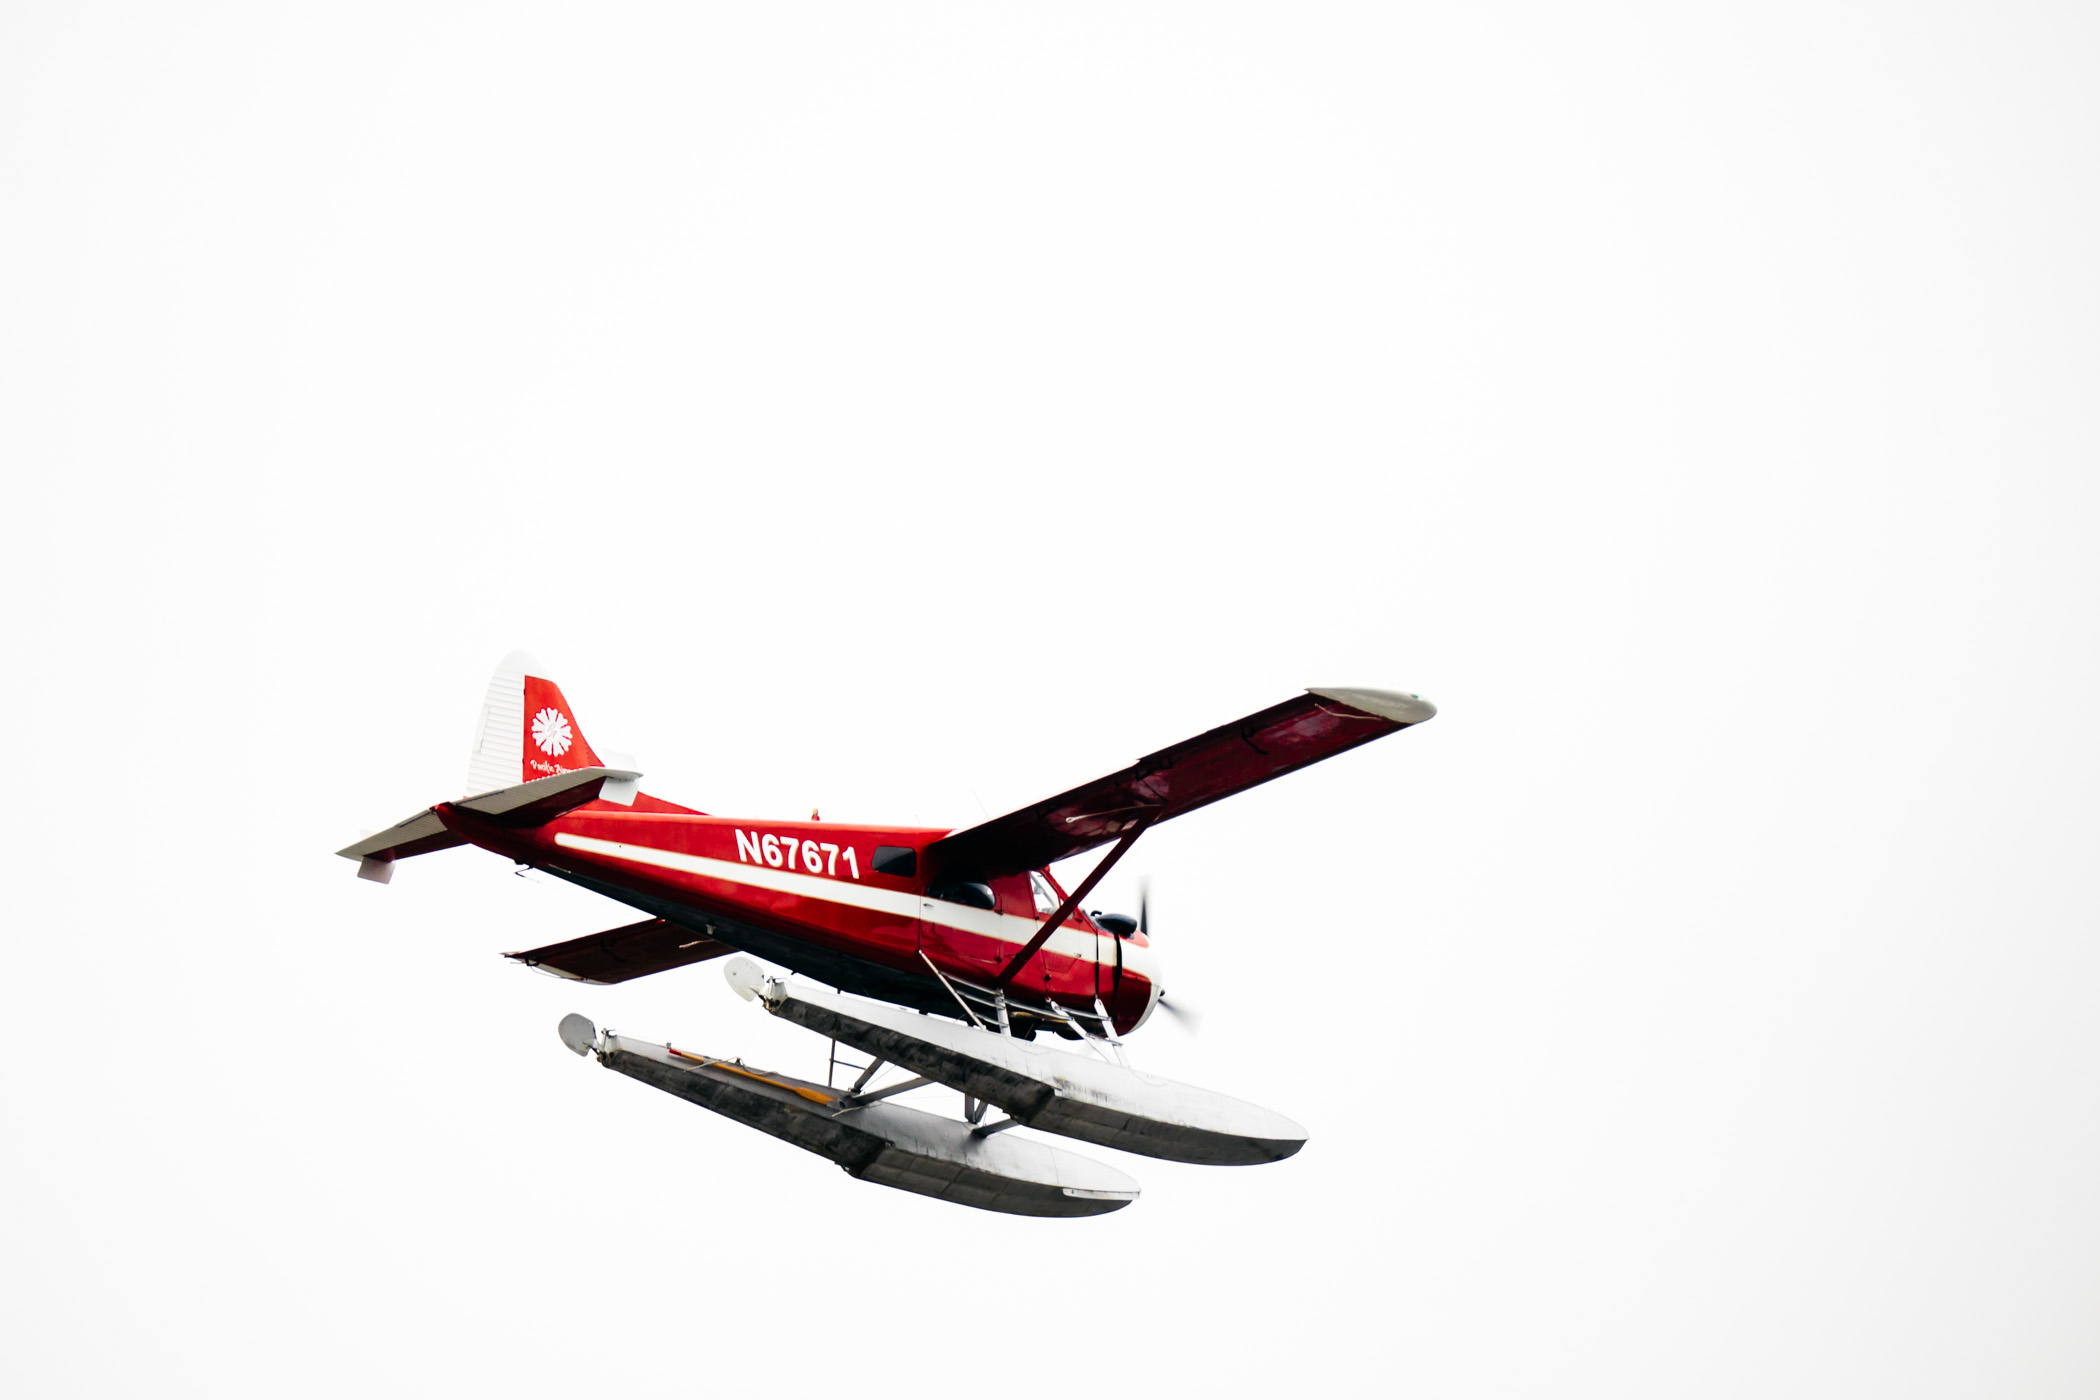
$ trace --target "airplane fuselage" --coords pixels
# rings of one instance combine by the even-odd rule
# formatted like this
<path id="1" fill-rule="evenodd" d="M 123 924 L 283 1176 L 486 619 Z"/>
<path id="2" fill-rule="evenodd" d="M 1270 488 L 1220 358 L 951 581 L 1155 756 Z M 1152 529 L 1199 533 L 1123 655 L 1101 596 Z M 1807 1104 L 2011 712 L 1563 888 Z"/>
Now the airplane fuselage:
<path id="1" fill-rule="evenodd" d="M 850 992 L 961 1019 L 967 1014 L 943 978 L 984 987 L 995 982 L 1066 896 L 1047 870 L 969 880 L 950 872 L 929 876 L 924 849 L 949 833 L 939 828 L 850 826 L 817 821 L 760 822 L 675 811 L 634 810 L 597 801 L 534 827 L 505 826 L 448 803 L 432 809 L 455 836 L 693 931 Z M 1134 1029 L 1148 1017 L 1159 993 L 1156 957 L 1143 932 L 1118 935 L 1075 910 L 1014 975 L 1005 992 L 1015 1008 L 1054 1008 L 1095 1019 L 1097 1001 L 1119 1035 Z"/>

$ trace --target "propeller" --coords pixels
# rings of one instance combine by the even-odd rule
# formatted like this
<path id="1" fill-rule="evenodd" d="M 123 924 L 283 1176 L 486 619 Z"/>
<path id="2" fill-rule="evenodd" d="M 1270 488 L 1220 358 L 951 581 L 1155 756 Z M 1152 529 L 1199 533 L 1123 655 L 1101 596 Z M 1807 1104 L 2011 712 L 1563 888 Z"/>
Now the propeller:
<path id="1" fill-rule="evenodd" d="M 1203 1018 L 1201 1013 L 1188 1006 L 1185 1002 L 1179 1003 L 1169 1000 L 1162 992 L 1157 1005 L 1192 1034 L 1200 1030 Z"/>
<path id="2" fill-rule="evenodd" d="M 1185 1002 L 1171 1002 L 1163 991 L 1156 1004 L 1191 1033 L 1199 1032 L 1203 1018 L 1201 1013 Z M 1138 932 L 1149 940 L 1149 877 L 1140 881 L 1139 897 Z"/>

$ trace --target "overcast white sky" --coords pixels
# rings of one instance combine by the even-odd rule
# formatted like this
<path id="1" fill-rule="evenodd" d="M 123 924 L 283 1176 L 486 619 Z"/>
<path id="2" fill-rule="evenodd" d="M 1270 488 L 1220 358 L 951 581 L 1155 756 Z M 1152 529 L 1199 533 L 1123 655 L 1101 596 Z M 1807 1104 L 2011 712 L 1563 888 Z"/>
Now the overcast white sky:
<path id="1" fill-rule="evenodd" d="M 11 1394 L 921 1395 L 948 1391 L 1479 1396 L 2091 1396 L 2100 1386 L 2095 472 L 2100 334 L 2100 11 L 2073 4 L 1418 6 L 419 4 L 10 5 L 0 10 L 0 457 L 7 465 L 9 803 L 0 1379 Z M 553 1034 L 561 1013 L 816 1075 L 824 1046 L 736 1001 L 712 966 L 604 990 L 541 979 L 495 955 L 625 921 L 620 908 L 459 851 L 362 883 L 332 849 L 458 790 L 486 674 L 514 646 L 549 662 L 595 744 L 635 752 L 653 790 L 715 812 L 967 824 L 1316 683 L 1419 689 L 1443 708 L 1434 723 L 1159 829 L 1104 888 L 1115 908 L 1149 871 L 1169 985 L 1209 1013 L 1199 1037 L 1154 1024 L 1132 1042 L 1140 1064 L 1279 1108 L 1312 1133 L 1290 1163 L 1216 1171 L 1089 1151 L 1140 1178 L 1143 1200 L 1099 1221 L 1017 1221 L 903 1196 L 572 1058 Z"/>

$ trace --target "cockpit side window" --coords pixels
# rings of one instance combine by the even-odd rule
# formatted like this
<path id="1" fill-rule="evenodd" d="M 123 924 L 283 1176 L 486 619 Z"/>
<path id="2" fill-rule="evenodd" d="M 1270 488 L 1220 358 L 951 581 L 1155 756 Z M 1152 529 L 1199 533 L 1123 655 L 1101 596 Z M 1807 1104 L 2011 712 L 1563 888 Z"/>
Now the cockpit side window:
<path id="1" fill-rule="evenodd" d="M 1039 919 L 1048 918 L 1063 902 L 1041 872 L 1030 872 L 1036 915 Z"/>

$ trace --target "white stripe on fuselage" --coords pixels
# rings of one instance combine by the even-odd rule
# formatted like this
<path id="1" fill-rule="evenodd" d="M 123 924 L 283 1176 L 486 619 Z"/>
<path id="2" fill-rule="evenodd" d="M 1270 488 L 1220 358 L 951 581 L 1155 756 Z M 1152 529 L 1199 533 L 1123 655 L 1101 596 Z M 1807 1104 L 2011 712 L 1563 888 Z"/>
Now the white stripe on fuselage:
<path id="1" fill-rule="evenodd" d="M 555 835 L 557 846 L 806 898 L 841 904 L 907 919 L 919 919 L 1020 947 L 1036 936 L 1041 922 L 867 885 L 563 832 Z M 1096 959 L 1096 934 L 1067 926 L 1055 931 L 1044 946 L 1057 954 L 1089 961 Z M 1131 973 L 1153 980 L 1153 962 L 1148 948 L 1125 943 L 1124 966 Z"/>

